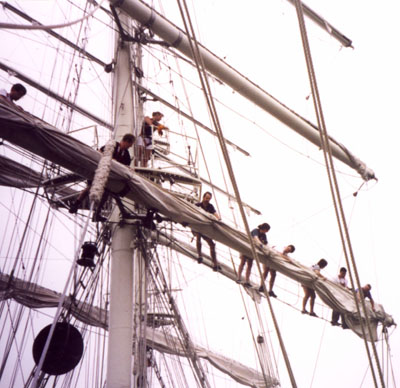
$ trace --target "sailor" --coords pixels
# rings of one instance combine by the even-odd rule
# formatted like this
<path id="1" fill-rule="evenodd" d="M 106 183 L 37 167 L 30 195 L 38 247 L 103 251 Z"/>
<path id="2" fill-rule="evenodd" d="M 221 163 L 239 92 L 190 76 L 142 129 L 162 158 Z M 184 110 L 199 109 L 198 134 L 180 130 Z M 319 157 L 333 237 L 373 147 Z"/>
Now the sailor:
<path id="1" fill-rule="evenodd" d="M 315 291 L 313 289 L 306 286 L 302 285 L 304 292 L 304 296 L 302 306 L 302 314 L 307 314 L 306 305 L 309 298 L 310 300 L 310 310 L 309 315 L 314 317 L 318 317 L 317 316 L 314 311 L 314 307 L 316 295 Z M 311 268 L 316 274 L 319 277 L 324 280 L 326 280 L 326 279 L 320 272 L 321 269 L 325 268 L 328 264 L 328 262 L 324 259 L 320 259 L 317 264 L 313 265 Z"/>
<path id="2" fill-rule="evenodd" d="M 372 288 L 370 284 L 367 284 L 360 289 L 362 290 L 357 289 L 356 291 L 357 295 L 357 300 L 360 301 L 361 299 L 361 297 L 370 299 L 371 307 L 374 312 L 375 310 L 374 301 L 370 292 Z"/>
<path id="3" fill-rule="evenodd" d="M 269 292 L 268 291 L 269 296 L 273 297 L 277 297 L 273 290 L 274 283 L 276 278 L 276 270 L 275 270 L 264 264 L 263 265 L 263 270 L 261 284 L 259 288 L 259 292 L 264 292 L 264 286 L 263 284 L 266 279 L 268 275 L 270 272 Z M 287 261 L 292 262 L 292 261 L 288 255 L 289 253 L 293 253 L 295 250 L 295 246 L 290 244 L 284 248 L 281 254 L 283 258 Z"/>
<path id="4" fill-rule="evenodd" d="M 219 266 L 216 258 L 215 243 L 212 239 L 197 232 L 194 232 L 194 236 L 196 237 L 196 245 L 198 256 L 198 263 L 202 263 L 203 261 L 201 250 L 201 239 L 203 238 L 208 244 L 210 248 L 210 254 L 213 264 L 213 271 L 221 270 L 221 267 Z M 222 219 L 216 211 L 214 207 L 210 202 L 212 195 L 210 192 L 205 192 L 201 202 L 196 203 L 196 206 L 200 207 L 207 212 L 213 214 L 218 220 Z"/>
<path id="5" fill-rule="evenodd" d="M 251 269 L 253 262 L 253 258 L 240 254 L 240 263 L 238 269 L 238 276 L 237 283 L 242 283 L 241 277 L 244 266 L 247 264 L 246 268 L 245 279 L 244 287 L 248 288 L 251 287 L 250 280 Z M 266 246 L 268 243 L 266 234 L 270 229 L 270 225 L 267 223 L 262 223 L 256 228 L 251 231 L 251 235 L 256 245 L 260 247 Z"/>
<path id="6" fill-rule="evenodd" d="M 348 282 L 346 278 L 347 270 L 345 267 L 341 267 L 339 273 L 333 281 L 337 284 L 343 287 L 348 288 Z M 340 326 L 339 321 L 339 317 L 341 317 L 341 322 L 343 330 L 344 329 L 348 329 L 348 327 L 345 321 L 344 316 L 344 315 L 337 311 L 333 310 L 332 313 L 331 325 L 334 326 Z"/>
<path id="7" fill-rule="evenodd" d="M 131 158 L 129 153 L 129 149 L 133 144 L 136 138 L 130 133 L 124 135 L 121 141 L 116 143 L 113 154 L 113 159 L 127 166 L 129 166 L 131 162 Z M 79 195 L 77 199 L 70 207 L 69 212 L 72 213 L 76 213 L 79 207 L 82 203 L 89 193 L 92 181 L 89 179 L 87 186 Z M 97 222 L 99 221 L 102 222 L 106 221 L 106 218 L 100 215 L 101 210 L 109 195 L 109 191 L 105 190 L 98 206 L 95 213 L 94 213 L 92 221 Z M 102 153 L 104 150 L 104 146 L 99 149 Z"/>
<path id="8" fill-rule="evenodd" d="M 4 89 L 0 89 L 0 98 L 10 104 L 15 105 L 14 101 L 17 101 L 21 99 L 27 92 L 26 88 L 21 84 L 17 83 L 12 86 L 10 91 L 9 93 Z M 17 106 L 19 109 L 23 109 L 21 107 Z"/>
<path id="9" fill-rule="evenodd" d="M 153 131 L 156 130 L 161 137 L 163 134 L 163 130 L 168 130 L 168 128 L 160 123 L 160 120 L 165 116 L 160 112 L 157 111 L 152 113 L 152 117 L 146 116 L 144 119 L 140 136 L 138 136 L 136 143 L 136 153 L 135 166 L 137 166 L 140 160 L 141 167 L 146 167 L 154 148 L 153 141 Z"/>

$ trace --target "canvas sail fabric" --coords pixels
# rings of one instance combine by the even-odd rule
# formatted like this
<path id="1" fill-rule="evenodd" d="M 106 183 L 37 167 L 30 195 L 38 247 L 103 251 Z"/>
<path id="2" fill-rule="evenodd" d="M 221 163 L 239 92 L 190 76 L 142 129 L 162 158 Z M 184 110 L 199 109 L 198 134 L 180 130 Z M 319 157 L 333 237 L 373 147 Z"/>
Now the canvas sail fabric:
<path id="1" fill-rule="evenodd" d="M 251 248 L 247 235 L 219 221 L 215 217 L 190 203 L 174 195 L 162 187 L 135 173 L 133 169 L 127 167 L 113 160 L 107 187 L 111 192 L 118 193 L 129 187 L 126 197 L 144 206 L 148 209 L 152 209 L 174 221 L 188 227 L 248 256 L 252 256 Z M 30 151 L 81 175 L 85 179 L 92 179 L 96 168 L 101 156 L 100 152 L 93 149 L 29 114 L 15 110 L 0 103 L 0 137 L 18 146 Z M 258 256 L 261 262 L 294 280 L 315 290 L 320 298 L 331 308 L 344 314 L 349 327 L 359 336 L 363 336 L 361 329 L 353 293 L 329 281 L 323 281 L 309 268 L 297 262 L 292 263 L 286 262 L 278 252 L 267 247 L 258 251 Z M 366 339 L 377 341 L 377 326 L 379 322 L 388 327 L 394 324 L 393 318 L 385 312 L 381 305 L 376 304 L 374 313 L 368 303 L 367 313 L 373 329 L 372 338 Z"/>
<path id="2" fill-rule="evenodd" d="M 40 183 L 42 179 L 41 174 L 32 169 L 10 159 L 4 156 L 0 155 L 0 169 L 1 173 L 0 178 L 0 185 L 5 186 L 20 188 L 28 188 L 37 187 Z"/>
<path id="3" fill-rule="evenodd" d="M 0 301 L 12 299 L 21 304 L 30 308 L 54 308 L 58 306 L 60 294 L 47 288 L 13 277 L 4 274 L 0 274 Z M 257 388 L 271 388 L 279 386 L 279 381 L 269 376 L 264 377 L 261 373 L 238 362 L 211 351 L 198 345 L 194 345 L 197 356 L 209 361 L 214 366 L 221 371 L 229 375 L 236 381 L 247 386 Z M 75 300 L 68 296 L 65 299 L 63 307 L 69 311 L 78 320 L 86 324 L 102 328 L 108 331 L 108 312 L 93 305 Z M 149 327 L 146 331 L 147 341 L 148 345 L 152 347 L 158 351 L 184 357 L 186 353 L 179 339 L 171 335 Z"/>
<path id="4" fill-rule="evenodd" d="M 266 249 L 268 255 L 269 265 L 280 273 L 298 281 L 308 287 L 315 289 L 317 293 L 326 305 L 343 314 L 347 324 L 351 330 L 361 337 L 363 337 L 363 331 L 358 316 L 353 292 L 329 280 L 322 281 L 317 277 L 313 271 L 300 263 L 292 259 L 293 263 L 286 262 L 282 257 L 281 253 L 273 249 Z M 153 232 L 153 239 L 159 243 L 168 247 L 197 261 L 197 252 L 194 247 L 180 240 L 177 240 L 173 235 L 162 232 Z M 372 328 L 372 335 L 373 341 L 377 341 L 377 326 L 379 322 L 388 327 L 394 324 L 393 318 L 385 312 L 382 305 L 375 303 L 375 312 L 372 311 L 369 301 L 366 301 L 368 308 L 368 314 Z M 234 281 L 237 279 L 236 273 L 232 268 L 227 266 L 222 263 L 219 263 L 222 268 L 220 275 L 224 276 Z M 260 302 L 264 294 L 257 291 L 259 283 L 252 285 L 252 289 L 245 288 L 245 290 L 256 302 Z M 203 264 L 213 267 L 213 265 L 211 257 L 203 253 Z M 365 319 L 364 315 L 361 316 Z"/>
<path id="5" fill-rule="evenodd" d="M 78 195 L 78 192 L 68 187 L 45 184 L 46 182 L 43 175 L 28 167 L 4 156 L 0 155 L 0 186 L 13 187 L 23 189 L 38 188 L 36 187 L 44 186 L 47 192 L 51 197 L 53 201 L 61 197 L 69 197 Z"/>

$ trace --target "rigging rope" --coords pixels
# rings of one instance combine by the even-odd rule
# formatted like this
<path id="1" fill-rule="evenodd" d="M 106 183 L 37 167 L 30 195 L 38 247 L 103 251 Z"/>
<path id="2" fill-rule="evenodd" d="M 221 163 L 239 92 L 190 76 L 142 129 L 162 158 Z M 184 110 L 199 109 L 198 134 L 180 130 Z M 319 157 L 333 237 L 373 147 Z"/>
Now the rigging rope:
<path id="1" fill-rule="evenodd" d="M 52 25 L 40 25 L 42 24 L 36 25 L 19 25 L 7 23 L 0 23 L 0 28 L 7 29 L 12 29 L 35 30 L 50 30 L 54 29 L 63 28 L 76 24 L 87 19 L 93 15 L 100 7 L 105 0 L 102 0 L 92 11 L 85 16 L 79 19 L 67 23 Z"/>
<path id="2" fill-rule="evenodd" d="M 349 274 L 352 286 L 355 290 L 350 261 L 356 278 L 358 288 L 361 293 L 361 285 L 355 261 L 347 225 L 335 172 L 331 150 L 323 113 L 314 69 L 305 24 L 301 0 L 295 0 L 295 4 L 298 18 L 304 53 L 306 61 L 317 120 L 325 162 L 333 201 L 344 253 L 349 271 Z M 354 293 L 354 297 L 363 334 L 363 337 L 374 381 L 375 387 L 377 387 L 377 383 L 373 363 L 369 349 L 363 321 L 356 293 Z M 367 312 L 364 298 L 361 295 L 360 300 L 365 317 L 369 336 L 372 341 L 372 332 Z M 375 345 L 373 341 L 371 343 L 382 387 L 385 387 L 381 368 L 378 361 L 378 357 Z"/>
<path id="3" fill-rule="evenodd" d="M 208 82 L 207 75 L 200 53 L 194 30 L 191 22 L 187 5 L 185 0 L 183 2 L 187 18 L 187 22 L 180 1 L 178 0 L 178 3 L 187 34 L 189 38 L 189 42 L 193 57 L 195 61 L 204 93 L 209 109 L 212 120 L 217 133 L 221 148 L 237 200 L 247 235 L 249 239 L 253 256 L 255 258 L 260 276 L 262 272 L 259 259 L 256 251 L 255 244 L 251 236 L 250 230 L 241 200 L 239 191 L 229 156 L 216 109 L 212 97 L 210 86 Z M 297 387 L 293 372 L 289 360 L 272 306 L 268 293 L 266 291 L 265 293 L 278 338 L 282 351 L 291 382 L 293 387 Z M 190 26 L 190 32 L 189 30 L 188 23 Z"/>
<path id="4" fill-rule="evenodd" d="M 76 263 L 79 257 L 80 247 L 82 246 L 88 228 L 89 222 L 89 218 L 87 218 L 83 229 L 81 235 L 79 247 L 79 250 L 76 251 L 75 259 L 72 264 L 65 284 L 64 289 L 59 299 L 57 310 L 55 315 L 48 335 L 44 346 L 41 355 L 40 359 L 35 372 L 32 384 L 32 388 L 37 388 L 38 381 L 39 379 L 46 355 L 50 345 L 50 342 L 52 338 L 58 318 L 60 317 L 63 306 L 65 300 L 68 287 L 72 278 L 73 273 L 75 269 Z M 91 205 L 90 211 L 94 210 L 93 209 L 93 205 Z"/>
<path id="5" fill-rule="evenodd" d="M 156 261 L 153 279 L 160 278 L 160 285 L 159 289 L 160 291 L 159 295 L 165 295 L 168 299 L 168 305 L 166 302 L 166 306 L 169 306 L 169 310 L 173 312 L 176 323 L 178 336 L 181 341 L 182 348 L 186 350 L 188 354 L 188 358 L 192 366 L 196 373 L 196 376 L 201 386 L 206 387 L 210 387 L 210 383 L 208 381 L 207 376 L 196 352 L 190 337 L 180 313 L 177 305 L 171 293 L 170 286 L 169 288 L 161 266 L 157 251 L 155 251 L 155 257 Z"/>

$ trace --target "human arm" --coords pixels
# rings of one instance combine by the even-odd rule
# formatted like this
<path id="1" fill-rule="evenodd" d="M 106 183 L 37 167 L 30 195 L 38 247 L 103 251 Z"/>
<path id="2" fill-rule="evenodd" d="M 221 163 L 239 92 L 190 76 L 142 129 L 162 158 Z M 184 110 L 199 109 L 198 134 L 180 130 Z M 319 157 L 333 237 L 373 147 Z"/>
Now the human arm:
<path id="1" fill-rule="evenodd" d="M 214 215 L 217 219 L 218 220 L 220 221 L 221 219 L 220 215 L 216 212 L 213 213 Z"/>
<path id="2" fill-rule="evenodd" d="M 258 236 L 253 236 L 253 240 L 258 247 L 262 248 L 267 244 L 263 244 L 263 243 L 259 238 Z"/>
<path id="3" fill-rule="evenodd" d="M 320 269 L 314 269 L 315 274 L 320 278 L 323 280 L 327 280 L 327 278 L 323 275 L 321 274 Z"/>
<path id="4" fill-rule="evenodd" d="M 375 306 L 374 301 L 371 296 L 370 301 L 372 310 L 375 311 Z"/>
<path id="5" fill-rule="evenodd" d="M 153 119 L 151 117 L 145 116 L 144 118 L 144 122 L 149 125 L 151 125 L 149 126 L 153 125 Z"/>
<path id="6" fill-rule="evenodd" d="M 369 299 L 370 301 L 372 310 L 375 311 L 375 306 L 374 301 L 370 292 L 369 290 L 367 293 L 366 291 L 365 297 Z"/>
<path id="7" fill-rule="evenodd" d="M 168 130 L 170 129 L 162 124 L 158 124 L 156 127 L 158 133 L 161 137 L 163 134 L 163 130 Z"/>
<path id="8" fill-rule="evenodd" d="M 294 263 L 292 259 L 290 257 L 283 253 L 281 253 L 281 257 L 286 261 L 292 263 Z"/>

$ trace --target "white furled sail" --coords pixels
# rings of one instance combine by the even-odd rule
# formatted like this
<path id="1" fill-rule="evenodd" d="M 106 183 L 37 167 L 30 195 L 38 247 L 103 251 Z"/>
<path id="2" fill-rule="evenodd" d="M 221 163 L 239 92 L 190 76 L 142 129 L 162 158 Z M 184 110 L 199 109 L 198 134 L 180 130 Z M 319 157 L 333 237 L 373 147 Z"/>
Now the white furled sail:
<path id="1" fill-rule="evenodd" d="M 227 225 L 210 214 L 202 211 L 191 203 L 165 190 L 156 184 L 137 174 L 132 169 L 112 160 L 110 176 L 107 185 L 107 189 L 117 194 L 128 186 L 130 190 L 125 196 L 138 203 L 163 215 L 173 221 L 189 227 L 194 231 L 210 237 L 219 242 L 247 256 L 252 256 L 250 244 L 246 235 L 242 232 Z M 92 178 L 101 154 L 81 142 L 66 135 L 30 115 L 16 111 L 0 104 L 0 136 L 10 142 L 26 149 L 64 167 L 88 179 Z M 346 318 L 346 322 L 355 333 L 362 336 L 356 305 L 351 291 L 344 289 L 329 281 L 319 279 L 312 270 L 297 262 L 286 262 L 275 249 L 264 248 L 258 250 L 258 256 L 261 262 L 307 287 L 314 289 L 323 301 L 331 308 L 344 314 Z M 373 341 L 377 341 L 377 334 L 376 329 L 379 322 L 388 327 L 394 324 L 393 318 L 385 312 L 382 306 L 377 305 L 375 312 L 368 306 L 368 315 L 373 328 L 373 338 L 367 338 Z M 224 268 L 224 272 L 229 273 L 232 270 Z"/>

